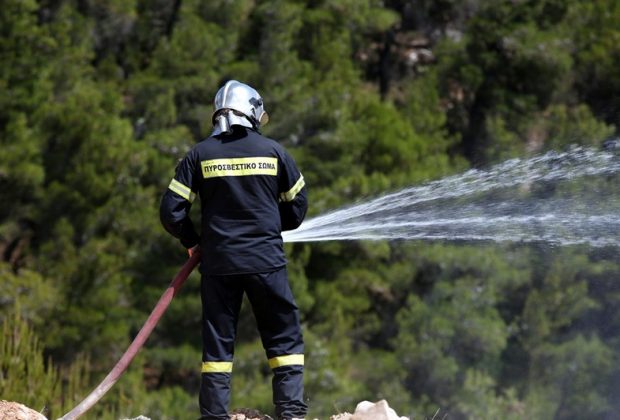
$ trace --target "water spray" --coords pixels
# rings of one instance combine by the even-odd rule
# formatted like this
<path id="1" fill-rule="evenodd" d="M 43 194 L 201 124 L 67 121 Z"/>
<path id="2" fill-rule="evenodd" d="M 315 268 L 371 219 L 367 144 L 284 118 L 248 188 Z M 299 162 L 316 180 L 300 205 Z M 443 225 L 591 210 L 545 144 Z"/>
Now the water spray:
<path id="1" fill-rule="evenodd" d="M 607 148 L 603 151 L 580 147 L 574 147 L 566 152 L 552 152 L 526 159 L 512 159 L 485 170 L 474 169 L 461 174 L 409 188 L 329 212 L 306 221 L 298 229 L 283 234 L 284 242 L 299 242 L 341 240 L 411 240 L 415 239 L 511 242 L 544 242 L 561 245 L 586 244 L 593 246 L 620 246 L 620 204 L 616 195 L 617 183 L 608 182 L 604 179 L 620 172 L 620 158 L 613 152 L 614 148 Z M 568 192 L 554 194 L 544 193 L 546 189 L 552 189 L 576 182 L 597 182 L 596 188 L 583 189 L 578 197 Z"/>

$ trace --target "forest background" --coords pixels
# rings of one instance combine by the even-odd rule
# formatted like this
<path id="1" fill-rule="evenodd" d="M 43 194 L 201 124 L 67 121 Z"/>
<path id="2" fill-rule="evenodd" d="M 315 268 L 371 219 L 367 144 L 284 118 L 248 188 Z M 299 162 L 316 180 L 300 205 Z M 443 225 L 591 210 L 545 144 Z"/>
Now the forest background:
<path id="1" fill-rule="evenodd" d="M 231 77 L 253 85 L 262 94 L 272 120 L 263 133 L 280 141 L 294 156 L 309 185 L 310 216 L 362 199 L 519 156 L 530 156 L 578 144 L 596 147 L 619 132 L 620 117 L 620 3 L 616 0 L 385 0 L 4 0 L 0 9 L 0 204 L 0 398 L 19 401 L 55 419 L 83 398 L 117 361 L 186 257 L 186 251 L 159 226 L 158 205 L 180 158 L 211 131 L 212 100 L 219 86 Z M 302 315 L 307 346 L 306 392 L 312 416 L 321 418 L 353 408 L 358 401 L 386 398 L 400 415 L 457 419 L 613 419 L 620 413 L 620 261 L 618 249 L 514 243 L 386 242 L 349 241 L 287 244 L 290 278 Z M 85 418 L 109 419 L 142 414 L 155 419 L 196 418 L 201 353 L 199 278 L 194 272 L 127 373 Z M 232 407 L 250 407 L 272 414 L 270 374 L 248 305 L 244 305 L 235 359 Z M 613 175 L 603 182 L 619 185 Z"/>

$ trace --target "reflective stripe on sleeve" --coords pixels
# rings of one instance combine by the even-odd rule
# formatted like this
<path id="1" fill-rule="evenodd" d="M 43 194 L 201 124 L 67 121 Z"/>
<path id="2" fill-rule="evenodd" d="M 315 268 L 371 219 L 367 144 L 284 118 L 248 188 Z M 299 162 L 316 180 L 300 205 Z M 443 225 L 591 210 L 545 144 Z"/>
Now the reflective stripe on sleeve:
<path id="1" fill-rule="evenodd" d="M 293 365 L 304 365 L 304 354 L 294 354 L 290 355 L 277 356 L 272 358 L 271 357 L 268 361 L 270 368 L 273 369 L 284 366 Z"/>
<path id="2" fill-rule="evenodd" d="M 228 373 L 232 372 L 232 368 L 233 364 L 232 362 L 227 362 L 219 361 L 221 362 L 214 361 L 202 362 L 202 373 Z"/>
<path id="3" fill-rule="evenodd" d="M 170 183 L 168 188 L 172 191 L 176 193 L 180 196 L 184 198 L 191 203 L 195 200 L 196 194 L 192 192 L 190 188 L 173 178 Z"/>
<path id="4" fill-rule="evenodd" d="M 301 190 L 305 185 L 305 181 L 304 180 L 303 175 L 300 174 L 300 178 L 298 180 L 295 184 L 289 191 L 281 193 L 280 196 L 281 200 L 284 201 L 288 202 L 293 201 L 296 196 Z"/>

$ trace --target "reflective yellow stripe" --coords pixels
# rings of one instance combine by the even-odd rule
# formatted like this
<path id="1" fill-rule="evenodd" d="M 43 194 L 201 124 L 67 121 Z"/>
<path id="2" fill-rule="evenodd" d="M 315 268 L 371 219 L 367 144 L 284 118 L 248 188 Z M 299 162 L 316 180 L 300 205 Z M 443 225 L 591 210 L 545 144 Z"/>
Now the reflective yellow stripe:
<path id="1" fill-rule="evenodd" d="M 192 192 L 190 188 L 173 178 L 170 183 L 168 188 L 182 197 L 189 201 L 190 203 L 194 201 L 196 194 Z"/>
<path id="2" fill-rule="evenodd" d="M 233 362 L 220 362 L 211 361 L 207 362 L 202 362 L 202 373 L 228 373 L 232 372 L 232 368 Z"/>
<path id="3" fill-rule="evenodd" d="M 274 357 L 268 360 L 270 368 L 274 369 L 278 367 L 290 365 L 304 365 L 304 354 L 293 354 L 291 355 L 286 355 Z"/>
<path id="4" fill-rule="evenodd" d="M 300 174 L 300 177 L 293 187 L 288 191 L 280 194 L 280 197 L 282 201 L 284 201 L 288 202 L 292 201 L 305 185 L 305 181 L 304 180 L 303 175 Z"/>
<path id="5" fill-rule="evenodd" d="M 202 173 L 204 178 L 232 176 L 263 175 L 277 176 L 277 158 L 273 157 L 249 157 L 247 158 L 227 158 L 208 160 L 201 162 Z"/>

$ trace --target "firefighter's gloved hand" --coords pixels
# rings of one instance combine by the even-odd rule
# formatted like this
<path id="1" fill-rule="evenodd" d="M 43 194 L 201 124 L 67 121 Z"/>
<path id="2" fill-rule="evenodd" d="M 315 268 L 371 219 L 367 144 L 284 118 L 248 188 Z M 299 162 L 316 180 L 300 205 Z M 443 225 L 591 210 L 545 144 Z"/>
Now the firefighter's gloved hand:
<path id="1" fill-rule="evenodd" d="M 194 247 L 187 249 L 189 257 L 191 258 L 194 254 L 195 253 L 199 251 L 199 245 L 195 245 Z"/>

